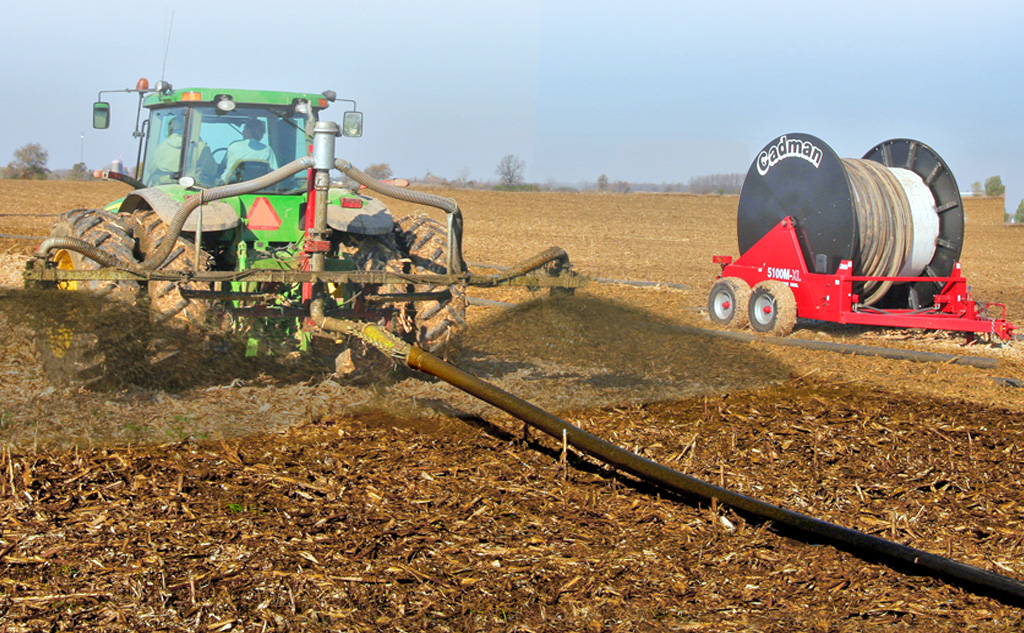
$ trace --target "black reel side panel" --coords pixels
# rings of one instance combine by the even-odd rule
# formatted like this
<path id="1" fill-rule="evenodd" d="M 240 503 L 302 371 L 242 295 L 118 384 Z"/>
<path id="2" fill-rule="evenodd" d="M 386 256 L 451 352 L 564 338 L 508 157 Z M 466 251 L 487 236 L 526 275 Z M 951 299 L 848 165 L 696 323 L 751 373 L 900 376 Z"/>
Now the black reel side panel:
<path id="1" fill-rule="evenodd" d="M 840 159 L 826 143 L 810 134 L 792 133 L 777 137 L 757 155 L 746 176 L 739 200 L 737 224 L 739 251 L 743 254 L 788 215 L 793 218 L 808 268 L 816 273 L 835 274 L 841 260 L 853 260 L 858 248 L 858 232 L 853 201 L 845 170 Z"/>

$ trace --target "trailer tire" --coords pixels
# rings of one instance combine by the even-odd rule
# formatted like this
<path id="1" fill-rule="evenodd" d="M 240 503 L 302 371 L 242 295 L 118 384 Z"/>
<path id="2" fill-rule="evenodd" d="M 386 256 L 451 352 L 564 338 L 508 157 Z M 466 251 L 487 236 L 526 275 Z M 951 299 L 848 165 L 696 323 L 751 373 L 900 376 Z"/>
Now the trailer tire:
<path id="1" fill-rule="evenodd" d="M 68 291 L 83 291 L 95 296 L 83 296 L 63 301 L 59 307 L 51 310 L 44 306 L 38 320 L 36 344 L 41 356 L 44 371 L 51 382 L 59 386 L 82 387 L 97 390 L 115 388 L 132 381 L 145 365 L 145 337 L 139 335 L 139 328 L 144 328 L 135 306 L 140 289 L 139 284 L 133 281 L 112 281 L 60 282 L 57 289 Z M 114 214 L 95 209 L 77 209 L 60 215 L 51 230 L 50 237 L 66 237 L 82 240 L 120 261 L 136 263 L 133 253 L 134 242 L 126 225 Z M 75 251 L 58 249 L 50 257 L 60 270 L 96 270 L 102 268 L 97 262 Z"/>
<path id="2" fill-rule="evenodd" d="M 750 325 L 757 333 L 780 337 L 788 335 L 795 326 L 797 318 L 797 307 L 795 297 L 791 288 L 783 282 L 771 280 L 758 283 L 753 289 L 750 296 L 748 312 Z"/>
<path id="3" fill-rule="evenodd" d="M 745 327 L 748 323 L 748 308 L 751 292 L 749 284 L 742 279 L 735 277 L 725 277 L 715 282 L 710 292 L 707 306 L 709 318 L 713 324 L 733 327 L 739 329 Z"/>

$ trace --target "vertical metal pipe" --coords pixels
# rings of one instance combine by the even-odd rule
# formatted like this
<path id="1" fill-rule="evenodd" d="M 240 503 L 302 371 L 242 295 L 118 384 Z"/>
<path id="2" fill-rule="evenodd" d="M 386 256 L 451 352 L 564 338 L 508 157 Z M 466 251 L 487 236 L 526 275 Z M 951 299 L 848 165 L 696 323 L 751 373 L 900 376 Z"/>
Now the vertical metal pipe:
<path id="1" fill-rule="evenodd" d="M 318 169 L 315 173 L 314 180 L 315 202 L 313 211 L 314 215 L 314 227 L 309 238 L 320 241 L 326 240 L 328 236 L 327 213 L 330 180 L 330 176 L 328 171 Z M 311 270 L 321 272 L 325 270 L 325 263 L 326 253 L 320 250 L 313 252 L 311 260 Z"/>
<path id="2" fill-rule="evenodd" d="M 307 233 L 307 240 L 324 241 L 328 239 L 327 215 L 330 181 L 330 170 L 334 167 L 335 157 L 335 140 L 342 132 L 336 123 L 328 121 L 319 121 L 314 125 L 312 155 L 314 163 L 314 205 L 307 204 L 307 213 L 314 213 L 314 218 L 312 223 L 313 229 Z M 311 314 L 323 314 L 325 282 L 318 281 L 313 284 L 312 293 Z M 325 270 L 326 251 L 315 249 L 312 254 L 310 265 L 312 271 L 321 272 Z"/>

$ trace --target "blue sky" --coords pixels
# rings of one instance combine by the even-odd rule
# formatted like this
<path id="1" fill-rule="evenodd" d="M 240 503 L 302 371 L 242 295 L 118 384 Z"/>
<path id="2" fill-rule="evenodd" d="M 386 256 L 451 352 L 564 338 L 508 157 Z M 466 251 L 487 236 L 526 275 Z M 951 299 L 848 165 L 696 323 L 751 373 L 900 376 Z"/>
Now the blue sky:
<path id="1" fill-rule="evenodd" d="M 0 40 L 0 58 L 5 69 L 0 108 L 0 163 L 7 163 L 18 146 L 37 141 L 50 152 L 50 168 L 67 167 L 82 159 L 93 169 L 119 156 L 133 164 L 134 96 L 110 95 L 115 125 L 104 132 L 90 128 L 90 105 L 100 90 L 132 87 L 138 77 L 161 78 L 167 32 L 173 18 L 164 77 L 177 87 L 206 86 L 336 92 L 357 101 L 366 118 L 364 138 L 339 140 L 338 154 L 358 165 L 387 161 L 398 176 L 435 175 L 490 180 L 502 155 L 517 154 L 525 161 L 528 181 L 574 184 L 599 177 L 636 182 L 686 182 L 691 176 L 746 171 L 758 150 L 779 134 L 800 131 L 821 137 L 843 157 L 857 157 L 888 137 L 913 137 L 930 145 L 948 161 L 963 191 L 994 173 L 1003 176 L 1010 200 L 1024 197 L 1024 128 L 1021 124 L 1024 3 L 1004 1 L 962 3 L 944 0 L 838 3 L 800 0 L 688 2 L 684 1 L 488 2 L 461 0 L 294 3 L 253 0 L 243 3 L 180 1 L 172 3 L 111 1 L 99 4 L 58 0 L 5 7 L 5 37 Z"/>

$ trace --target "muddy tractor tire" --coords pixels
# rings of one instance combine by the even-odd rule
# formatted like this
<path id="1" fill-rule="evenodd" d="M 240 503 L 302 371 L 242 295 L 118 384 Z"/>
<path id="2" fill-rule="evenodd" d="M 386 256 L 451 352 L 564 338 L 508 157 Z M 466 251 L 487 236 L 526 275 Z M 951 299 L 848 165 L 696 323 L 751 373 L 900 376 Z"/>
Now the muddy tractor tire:
<path id="1" fill-rule="evenodd" d="M 403 274 L 445 274 L 447 270 L 447 232 L 440 223 L 426 217 L 407 217 L 397 221 L 392 232 L 388 234 L 363 237 L 349 248 L 358 270 L 380 270 Z M 380 287 L 379 292 L 383 294 L 398 294 L 412 292 L 437 292 L 439 297 L 435 300 L 394 304 L 392 317 L 385 325 L 394 334 L 407 342 L 415 344 L 435 354 L 446 356 L 454 350 L 454 336 L 466 324 L 465 317 L 467 304 L 464 285 L 442 287 L 387 284 Z M 370 356 L 379 355 L 374 351 Z M 339 364 L 339 374 L 343 373 Z"/>
<path id="2" fill-rule="evenodd" d="M 434 354 L 445 357 L 454 350 L 454 336 L 466 326 L 466 311 L 467 303 L 464 285 L 458 284 L 449 286 L 419 287 L 420 292 L 444 292 L 444 297 L 436 300 L 406 305 L 405 309 L 411 312 L 415 333 L 415 343 Z M 447 274 L 447 231 L 442 224 L 431 218 L 422 216 L 410 217 L 399 219 L 395 228 L 396 239 L 404 258 L 394 263 L 400 266 L 400 272 L 423 274 Z"/>
<path id="3" fill-rule="evenodd" d="M 187 282 L 181 285 L 170 281 L 150 281 L 148 290 L 150 315 L 155 323 L 166 323 L 173 326 L 191 326 L 203 329 L 210 317 L 209 306 L 204 302 L 184 297 L 180 293 L 181 288 L 200 290 L 206 289 L 205 285 L 194 282 Z M 139 260 L 143 261 L 160 247 L 167 236 L 168 226 L 153 210 L 140 210 L 131 215 L 131 222 L 136 242 L 135 253 Z M 168 258 L 159 269 L 172 271 L 195 270 L 196 253 L 194 241 L 179 236 Z M 211 267 L 212 261 L 207 253 L 201 252 L 198 270 L 205 271 Z"/>
<path id="4" fill-rule="evenodd" d="M 78 281 L 58 283 L 59 290 L 82 292 L 50 297 L 40 310 L 36 341 L 42 358 L 44 370 L 52 383 L 62 386 L 108 389 L 133 381 L 137 372 L 144 370 L 146 351 L 140 329 L 146 329 L 145 318 L 134 306 L 141 288 L 135 281 Z M 127 226 L 115 214 L 93 209 L 78 209 L 60 215 L 51 230 L 50 237 L 66 237 L 81 240 L 120 261 L 135 263 L 133 252 L 134 241 Z M 57 249 L 50 258 L 62 270 L 90 271 L 102 268 L 97 262 L 73 250 Z"/>

